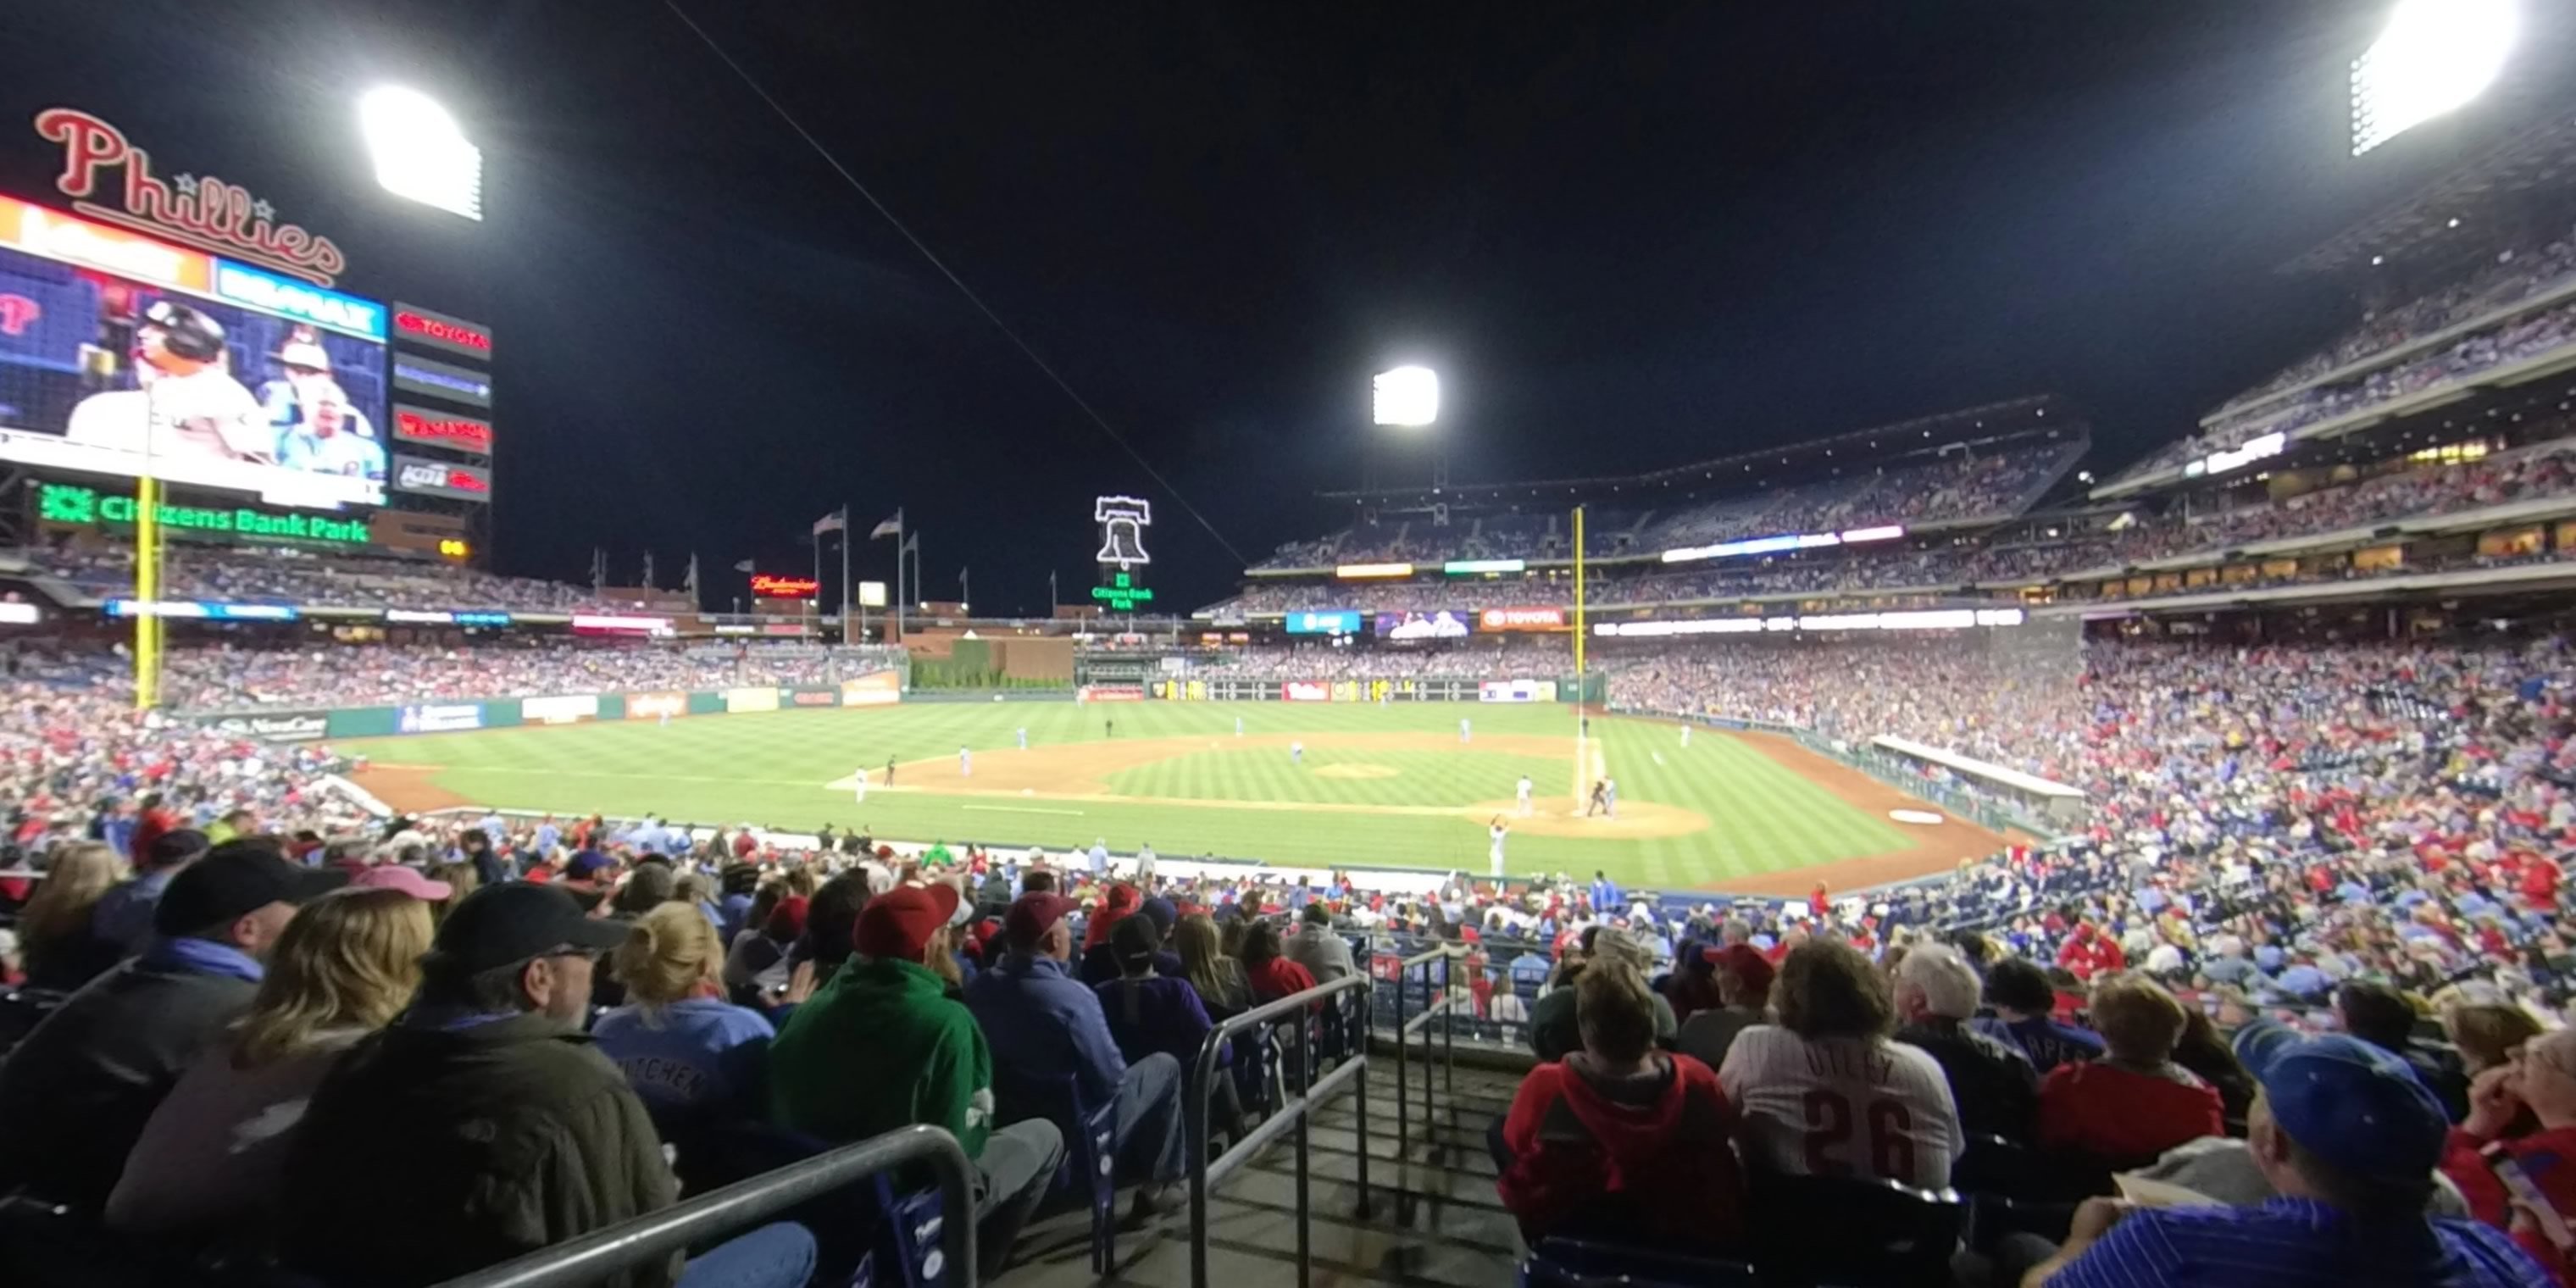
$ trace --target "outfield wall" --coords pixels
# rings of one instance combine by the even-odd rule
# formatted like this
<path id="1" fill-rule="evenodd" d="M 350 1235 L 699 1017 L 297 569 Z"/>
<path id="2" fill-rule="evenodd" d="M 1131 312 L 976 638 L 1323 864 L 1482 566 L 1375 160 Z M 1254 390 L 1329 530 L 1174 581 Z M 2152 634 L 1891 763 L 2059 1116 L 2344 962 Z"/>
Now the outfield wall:
<path id="1" fill-rule="evenodd" d="M 1135 686 L 1089 685 L 1081 691 L 1085 700 L 1137 700 L 1168 701 L 1260 701 L 1359 703 L 1394 702 L 1573 703 L 1588 690 L 1591 700 L 1599 702 L 1604 678 L 1597 673 L 1583 678 L 1407 679 L 1380 678 L 1260 679 L 1233 677 L 1154 679 Z"/>
<path id="2" fill-rule="evenodd" d="M 630 719 L 655 719 L 813 708 L 889 705 L 903 700 L 900 674 L 891 668 L 828 684 L 741 687 L 699 691 L 624 691 L 427 702 L 397 705 L 192 713 L 188 719 L 228 732 L 275 741 L 309 741 Z"/>

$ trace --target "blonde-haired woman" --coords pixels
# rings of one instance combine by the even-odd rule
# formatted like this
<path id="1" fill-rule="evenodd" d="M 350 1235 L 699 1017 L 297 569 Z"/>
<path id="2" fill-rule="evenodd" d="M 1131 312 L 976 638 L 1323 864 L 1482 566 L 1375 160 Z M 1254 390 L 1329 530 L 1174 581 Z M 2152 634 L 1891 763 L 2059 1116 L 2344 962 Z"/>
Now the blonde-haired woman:
<path id="1" fill-rule="evenodd" d="M 1250 1007 L 1252 989 L 1241 961 L 1221 951 L 1221 935 L 1212 918 L 1201 912 L 1182 917 L 1174 926 L 1174 945 L 1183 964 L 1183 975 L 1194 986 L 1207 1010 L 1230 1015 Z"/>
<path id="2" fill-rule="evenodd" d="M 54 849 L 46 866 L 45 875 L 19 917 L 18 930 L 30 988 L 70 992 L 113 967 L 122 955 L 122 946 L 92 933 L 92 913 L 101 896 L 125 878 L 127 868 L 111 846 L 98 842 L 79 842 Z"/>
<path id="3" fill-rule="evenodd" d="M 280 1184 L 289 1135 L 315 1088 L 346 1048 L 390 1021 L 407 1005 L 419 980 L 419 959 L 430 949 L 432 926 L 427 903 L 398 889 L 339 890 L 302 907 L 280 935 L 251 1008 L 235 1025 L 231 1039 L 199 1058 L 156 1109 L 134 1147 L 105 1210 L 108 1225 L 125 1232 L 180 1235 L 214 1234 L 236 1244 L 265 1230 Z"/>
<path id="4" fill-rule="evenodd" d="M 604 1014 L 592 1029 L 598 1048 L 618 1064 L 634 1090 L 666 1134 L 679 1124 L 756 1116 L 762 1112 L 768 1048 L 776 1033 L 772 1023 L 757 1011 L 727 1001 L 721 974 L 726 955 L 716 930 L 692 903 L 662 903 L 638 917 L 611 961 L 629 1002 Z"/>

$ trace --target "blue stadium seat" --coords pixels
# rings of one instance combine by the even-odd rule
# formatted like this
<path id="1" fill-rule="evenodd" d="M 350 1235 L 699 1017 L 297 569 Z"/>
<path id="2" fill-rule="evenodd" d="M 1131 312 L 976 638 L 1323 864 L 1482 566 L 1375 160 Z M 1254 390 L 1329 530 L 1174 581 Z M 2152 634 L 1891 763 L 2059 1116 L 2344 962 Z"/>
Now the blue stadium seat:
<path id="1" fill-rule="evenodd" d="M 1091 1211 L 1093 1271 L 1105 1277 L 1115 1268 L 1116 1205 L 1116 1135 L 1117 1107 L 1114 1100 L 1098 1106 L 1087 1105 L 1077 1076 L 1040 1080 L 1019 1075 L 997 1064 L 994 1074 L 998 1124 L 1037 1119 L 1053 1122 L 1062 1134 L 1067 1148 L 1048 1202 L 1057 1205 L 1070 1197 L 1087 1201 Z"/>
<path id="2" fill-rule="evenodd" d="M 1967 1229 L 1968 1205 L 1954 1190 L 1925 1191 L 1880 1179 L 1799 1177 L 1764 1173 L 1751 1177 L 1747 1221 L 1754 1259 L 1766 1275 L 1854 1288 L 1904 1288 L 1948 1282 L 1949 1263 Z"/>

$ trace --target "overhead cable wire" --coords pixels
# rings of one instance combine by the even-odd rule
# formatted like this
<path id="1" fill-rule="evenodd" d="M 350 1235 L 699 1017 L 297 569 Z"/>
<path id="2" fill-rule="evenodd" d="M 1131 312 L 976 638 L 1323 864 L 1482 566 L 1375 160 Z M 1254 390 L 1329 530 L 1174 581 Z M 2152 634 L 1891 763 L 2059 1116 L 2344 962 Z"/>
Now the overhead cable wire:
<path id="1" fill-rule="evenodd" d="M 777 116 L 954 287 L 1112 442 L 1127 455 L 1234 559 L 1249 566 L 1243 555 L 1190 500 L 1118 431 L 1110 422 L 906 225 L 765 87 L 731 56 L 673 0 L 664 0 L 665 6 Z"/>

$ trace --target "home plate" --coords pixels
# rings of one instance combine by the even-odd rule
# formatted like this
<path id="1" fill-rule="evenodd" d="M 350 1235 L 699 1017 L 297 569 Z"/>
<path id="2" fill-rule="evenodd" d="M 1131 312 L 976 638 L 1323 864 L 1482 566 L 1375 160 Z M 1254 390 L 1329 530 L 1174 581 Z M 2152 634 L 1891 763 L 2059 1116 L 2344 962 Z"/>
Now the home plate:
<path id="1" fill-rule="evenodd" d="M 1020 794 L 1025 797 L 1034 795 L 1032 788 L 1022 788 Z"/>
<path id="2" fill-rule="evenodd" d="M 1899 808 L 1889 810 L 1888 815 L 1892 820 L 1907 824 L 1928 826 L 1941 824 L 1946 820 L 1941 813 L 1914 809 Z"/>

